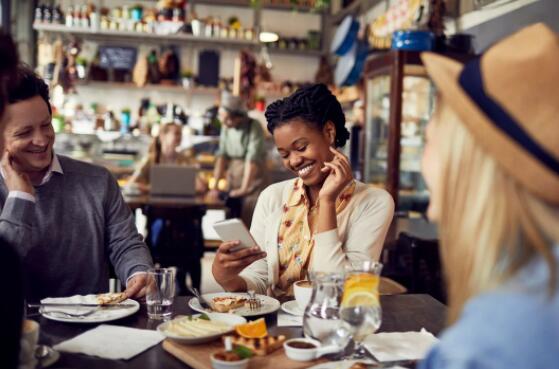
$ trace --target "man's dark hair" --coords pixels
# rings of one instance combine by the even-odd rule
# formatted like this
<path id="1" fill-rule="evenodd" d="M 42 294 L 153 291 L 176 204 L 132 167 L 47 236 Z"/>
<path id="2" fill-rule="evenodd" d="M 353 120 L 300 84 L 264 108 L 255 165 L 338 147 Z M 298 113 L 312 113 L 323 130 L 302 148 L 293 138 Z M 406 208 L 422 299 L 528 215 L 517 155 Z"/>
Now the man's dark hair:
<path id="1" fill-rule="evenodd" d="M 349 137 L 349 132 L 345 126 L 345 116 L 341 106 L 336 98 L 324 84 L 313 84 L 299 89 L 294 93 L 288 97 L 276 101 L 268 106 L 265 113 L 268 131 L 272 134 L 275 129 L 285 124 L 294 119 L 298 118 L 318 129 L 322 129 L 329 120 L 335 125 L 336 130 L 335 147 L 343 147 Z"/>
<path id="2" fill-rule="evenodd" d="M 30 99 L 36 96 L 40 96 L 46 103 L 50 114 L 53 114 L 49 100 L 49 89 L 47 84 L 36 74 L 28 67 L 23 65 L 19 65 L 15 77 L 11 82 L 7 92 L 7 98 L 8 104 L 12 104 Z"/>

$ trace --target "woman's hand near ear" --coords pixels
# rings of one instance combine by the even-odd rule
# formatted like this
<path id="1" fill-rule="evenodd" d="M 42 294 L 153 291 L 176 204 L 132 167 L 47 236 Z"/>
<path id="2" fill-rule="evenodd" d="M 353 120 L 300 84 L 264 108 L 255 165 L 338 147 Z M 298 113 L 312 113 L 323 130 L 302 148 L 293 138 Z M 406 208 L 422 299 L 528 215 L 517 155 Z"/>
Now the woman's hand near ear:
<path id="1" fill-rule="evenodd" d="M 348 158 L 340 152 L 333 148 L 329 148 L 335 156 L 332 161 L 324 163 L 325 167 L 321 169 L 324 173 L 329 173 L 319 192 L 319 201 L 323 201 L 335 203 L 336 199 L 346 186 L 353 180 L 353 176 L 350 164 Z"/>

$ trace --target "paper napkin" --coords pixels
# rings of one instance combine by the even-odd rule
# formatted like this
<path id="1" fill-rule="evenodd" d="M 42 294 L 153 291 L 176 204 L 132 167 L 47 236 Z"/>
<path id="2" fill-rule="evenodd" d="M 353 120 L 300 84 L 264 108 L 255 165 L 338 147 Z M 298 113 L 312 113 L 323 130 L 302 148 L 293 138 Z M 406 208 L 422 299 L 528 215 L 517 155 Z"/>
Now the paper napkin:
<path id="1" fill-rule="evenodd" d="M 380 361 L 409 360 L 419 360 L 424 358 L 430 349 L 439 340 L 433 335 L 424 329 L 419 332 L 401 332 L 379 333 L 367 336 L 363 342 L 366 348 Z"/>
<path id="2" fill-rule="evenodd" d="M 303 317 L 301 316 L 296 316 L 282 312 L 278 312 L 277 317 L 277 323 L 278 327 L 289 326 L 302 326 L 303 322 Z"/>
<path id="3" fill-rule="evenodd" d="M 54 346 L 55 350 L 74 353 L 82 353 L 88 355 L 109 359 L 129 359 L 137 355 L 162 341 L 165 337 L 156 331 L 109 325 L 101 325 L 71 339 Z"/>

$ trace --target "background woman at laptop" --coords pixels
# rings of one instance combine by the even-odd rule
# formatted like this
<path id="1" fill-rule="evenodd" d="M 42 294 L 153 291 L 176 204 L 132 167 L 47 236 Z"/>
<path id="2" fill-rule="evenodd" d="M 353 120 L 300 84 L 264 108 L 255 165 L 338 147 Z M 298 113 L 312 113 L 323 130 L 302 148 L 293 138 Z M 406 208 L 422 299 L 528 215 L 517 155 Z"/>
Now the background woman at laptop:
<path id="1" fill-rule="evenodd" d="M 345 127 L 345 118 L 340 104 L 325 85 L 319 84 L 300 89 L 291 96 L 273 103 L 267 108 L 266 115 L 269 130 L 285 167 L 293 172 L 298 178 L 274 184 L 266 188 L 259 197 L 252 221 L 251 232 L 260 248 L 230 252 L 237 242 L 225 242 L 220 245 L 212 267 L 213 274 L 219 284 L 228 291 L 241 291 L 253 289 L 260 293 L 269 293 L 279 298 L 292 296 L 292 283 L 306 278 L 307 272 L 315 270 L 334 271 L 342 269 L 350 260 L 379 259 L 387 231 L 392 220 L 394 208 L 393 200 L 387 192 L 364 184 L 353 179 L 349 160 L 335 149 L 344 145 L 349 137 L 349 133 Z"/>
<path id="2" fill-rule="evenodd" d="M 154 261 L 159 263 L 163 266 L 177 266 L 177 294 L 186 294 L 185 275 L 190 274 L 193 286 L 199 289 L 201 281 L 201 258 L 203 254 L 203 239 L 201 227 L 197 220 L 202 215 L 181 213 L 168 215 L 165 219 L 151 217 L 148 211 L 148 234 L 146 238 L 146 242 L 150 248 Z M 150 173 L 152 165 L 163 164 L 195 165 L 194 155 L 191 150 L 177 151 L 182 139 L 182 126 L 175 123 L 167 123 L 161 127 L 159 135 L 152 141 L 147 155 L 142 161 L 130 180 L 131 185 L 136 185 L 143 191 L 149 191 L 150 185 Z M 197 175 L 195 185 L 197 193 L 204 193 L 208 186 L 201 177 Z"/>
<path id="3" fill-rule="evenodd" d="M 146 157 L 144 157 L 136 170 L 128 182 L 132 186 L 136 185 L 141 191 L 148 192 L 150 187 L 150 170 L 153 165 L 162 164 L 196 165 L 193 150 L 187 150 L 178 151 L 182 138 L 182 126 L 175 123 L 168 123 L 162 125 L 158 136 L 154 138 L 148 150 Z M 207 184 L 202 177 L 197 177 L 196 182 L 196 193 L 204 193 L 207 188 Z"/>

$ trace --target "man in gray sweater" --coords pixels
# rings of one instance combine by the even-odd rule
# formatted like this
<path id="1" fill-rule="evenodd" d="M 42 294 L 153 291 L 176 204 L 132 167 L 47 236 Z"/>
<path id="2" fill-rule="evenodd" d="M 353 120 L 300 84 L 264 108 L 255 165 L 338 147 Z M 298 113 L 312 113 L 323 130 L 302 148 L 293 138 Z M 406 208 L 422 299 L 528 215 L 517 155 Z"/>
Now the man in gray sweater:
<path id="1" fill-rule="evenodd" d="M 149 251 L 136 229 L 131 211 L 125 203 L 115 180 L 106 169 L 58 155 L 53 152 L 54 132 L 51 122 L 51 111 L 46 84 L 30 70 L 19 67 L 16 85 L 8 91 L 8 103 L 3 120 L 5 130 L 3 135 L 4 151 L 1 162 L 0 195 L 0 237 L 14 246 L 22 259 L 26 283 L 26 296 L 28 301 L 36 301 L 47 296 L 51 297 L 104 292 L 108 290 L 109 267 L 108 260 L 112 263 L 119 279 L 126 282 L 126 292 L 129 297 L 138 298 L 145 294 L 146 272 L 153 264 Z"/>

